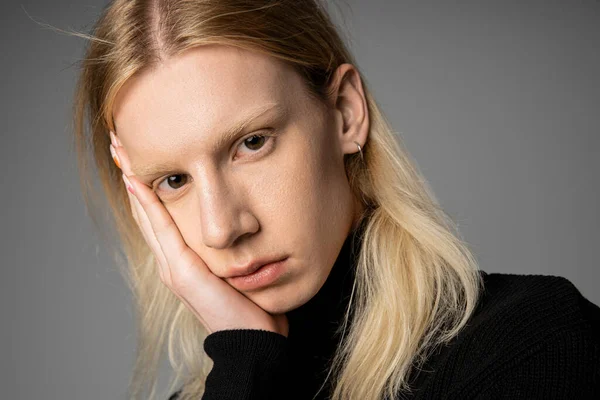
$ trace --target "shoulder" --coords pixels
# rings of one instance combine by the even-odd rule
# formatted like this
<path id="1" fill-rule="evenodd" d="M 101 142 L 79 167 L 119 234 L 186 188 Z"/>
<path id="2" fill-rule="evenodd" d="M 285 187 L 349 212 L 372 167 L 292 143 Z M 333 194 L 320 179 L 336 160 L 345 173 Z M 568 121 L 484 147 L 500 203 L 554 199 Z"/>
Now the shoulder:
<path id="1" fill-rule="evenodd" d="M 511 390 L 526 392 L 533 398 L 545 390 L 564 393 L 587 393 L 585 390 L 599 390 L 600 380 L 600 307 L 590 301 L 567 279 L 561 276 L 488 273 L 482 272 L 484 286 L 476 311 L 466 326 L 447 350 L 448 357 L 443 364 L 443 369 L 453 371 L 453 393 L 467 394 L 484 393 L 497 395 L 514 394 Z M 577 385 L 580 392 L 569 392 Z"/>
<path id="2" fill-rule="evenodd" d="M 500 343 L 518 338 L 524 340 L 530 338 L 539 341 L 558 335 L 577 331 L 597 341 L 600 334 L 600 308 L 583 296 L 573 283 L 564 277 L 551 275 L 488 273 L 481 271 L 484 285 L 476 311 L 466 327 L 467 332 L 476 333 L 480 336 L 500 341 Z"/>

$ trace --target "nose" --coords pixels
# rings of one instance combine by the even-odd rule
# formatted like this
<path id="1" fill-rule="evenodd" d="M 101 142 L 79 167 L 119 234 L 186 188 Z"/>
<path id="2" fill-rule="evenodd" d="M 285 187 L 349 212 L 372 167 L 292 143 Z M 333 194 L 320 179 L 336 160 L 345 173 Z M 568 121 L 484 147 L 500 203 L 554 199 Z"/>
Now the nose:
<path id="1" fill-rule="evenodd" d="M 216 169 L 211 172 L 205 171 L 202 176 L 201 180 L 196 180 L 196 190 L 199 203 L 202 240 L 205 246 L 217 249 L 222 249 L 230 247 L 242 236 L 256 232 L 259 224 L 247 208 L 247 202 L 243 195 L 239 195 L 244 190 L 231 182 Z"/>

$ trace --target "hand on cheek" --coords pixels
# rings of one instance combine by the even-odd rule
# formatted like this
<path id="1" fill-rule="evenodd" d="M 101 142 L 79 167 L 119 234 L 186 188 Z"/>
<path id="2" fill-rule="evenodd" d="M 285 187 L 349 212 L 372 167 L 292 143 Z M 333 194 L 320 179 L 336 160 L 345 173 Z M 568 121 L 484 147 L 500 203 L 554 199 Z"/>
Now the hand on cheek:
<path id="1" fill-rule="evenodd" d="M 177 226 L 166 209 L 152 190 L 140 181 L 132 174 L 128 157 L 116 135 L 111 132 L 110 152 L 115 164 L 122 169 L 124 182 L 127 187 L 130 204 L 133 216 L 141 231 L 145 240 L 156 258 L 159 268 L 160 279 L 196 316 L 210 333 L 221 330 L 232 329 L 258 329 L 276 332 L 288 337 L 288 323 L 285 314 L 274 316 L 268 313 L 232 287 L 226 282 L 212 273 L 197 253 L 187 246 Z"/>

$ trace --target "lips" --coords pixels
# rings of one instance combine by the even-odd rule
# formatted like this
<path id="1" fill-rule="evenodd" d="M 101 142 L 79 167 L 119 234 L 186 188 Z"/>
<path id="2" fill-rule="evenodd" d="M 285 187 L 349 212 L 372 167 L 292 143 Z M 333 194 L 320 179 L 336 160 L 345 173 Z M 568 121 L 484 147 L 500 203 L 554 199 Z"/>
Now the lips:
<path id="1" fill-rule="evenodd" d="M 260 267 L 254 272 L 248 275 L 237 276 L 226 280 L 233 287 L 242 292 L 251 292 L 257 290 L 261 290 L 275 283 L 285 272 L 287 268 L 287 263 L 288 257 L 286 257 L 281 260 L 268 263 Z"/>
<path id="2" fill-rule="evenodd" d="M 287 258 L 287 256 L 280 256 L 276 257 L 260 258 L 241 266 L 233 266 L 228 269 L 229 273 L 227 274 L 227 278 L 231 278 L 236 277 L 248 275 L 252 274 L 265 265 L 281 261 Z"/>

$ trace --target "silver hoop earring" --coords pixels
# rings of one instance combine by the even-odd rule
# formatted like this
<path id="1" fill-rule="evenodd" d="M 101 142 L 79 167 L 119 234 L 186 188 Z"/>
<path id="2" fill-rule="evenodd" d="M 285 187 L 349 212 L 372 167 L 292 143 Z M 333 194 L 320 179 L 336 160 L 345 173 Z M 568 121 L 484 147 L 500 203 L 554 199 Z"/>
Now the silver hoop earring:
<path id="1" fill-rule="evenodd" d="M 358 142 L 354 141 L 354 142 L 357 146 L 360 153 L 361 160 L 364 162 L 364 160 L 362 150 L 360 144 Z"/>

